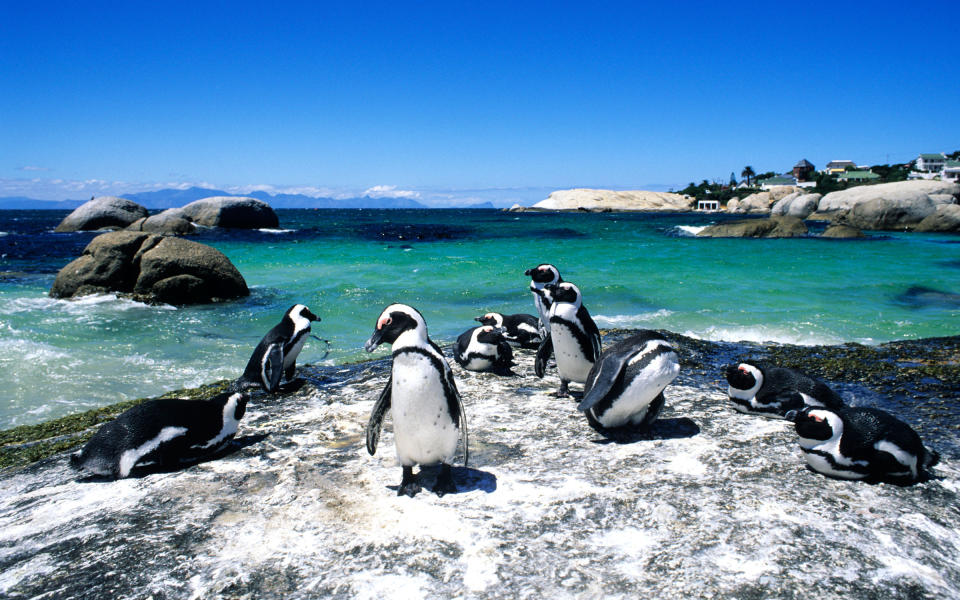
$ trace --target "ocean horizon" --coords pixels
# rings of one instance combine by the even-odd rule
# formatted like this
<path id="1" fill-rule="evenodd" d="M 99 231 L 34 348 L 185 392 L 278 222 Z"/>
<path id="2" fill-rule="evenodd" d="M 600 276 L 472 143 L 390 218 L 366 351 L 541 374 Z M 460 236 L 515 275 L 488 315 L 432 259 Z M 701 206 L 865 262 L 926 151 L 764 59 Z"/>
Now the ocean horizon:
<path id="1" fill-rule="evenodd" d="M 581 287 L 586 305 L 601 329 L 640 328 L 663 329 L 702 340 L 812 345 L 853 343 L 868 344 L 960 334 L 960 298 L 955 281 L 960 264 L 960 239 L 950 235 L 871 231 L 863 240 L 795 239 L 706 239 L 693 236 L 701 226 L 743 216 L 697 213 L 520 213 L 471 209 L 278 209 L 279 228 L 247 231 L 208 230 L 189 238 L 218 248 L 240 269 L 252 293 L 237 301 L 188 307 L 152 306 L 109 294 L 69 300 L 51 299 L 47 293 L 58 270 L 75 258 L 98 232 L 54 233 L 53 229 L 69 211 L 0 211 L 0 365 L 6 375 L 0 383 L 0 429 L 37 422 L 96 407 L 239 376 L 257 342 L 293 303 L 306 303 L 321 319 L 297 362 L 331 366 L 383 355 L 365 353 L 362 347 L 383 307 L 395 301 L 413 305 L 425 315 L 432 340 L 447 346 L 487 311 L 536 313 L 524 271 L 546 261 L 557 265 L 565 279 Z"/>

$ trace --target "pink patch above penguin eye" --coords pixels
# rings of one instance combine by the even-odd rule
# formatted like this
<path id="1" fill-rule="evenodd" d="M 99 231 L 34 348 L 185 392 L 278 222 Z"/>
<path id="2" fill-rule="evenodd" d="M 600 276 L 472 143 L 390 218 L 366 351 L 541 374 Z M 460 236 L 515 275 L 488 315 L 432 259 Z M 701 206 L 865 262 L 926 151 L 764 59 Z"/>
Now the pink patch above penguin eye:
<path id="1" fill-rule="evenodd" d="M 747 374 L 747 370 L 746 367 L 742 366 L 741 365 L 738 369 L 741 373 L 746 374 Z"/>
<path id="2" fill-rule="evenodd" d="M 821 417 L 816 415 L 812 415 L 812 413 L 810 416 L 815 422 L 821 423 L 825 420 Z"/>
<path id="3" fill-rule="evenodd" d="M 392 321 L 391 317 L 387 316 L 382 318 L 378 321 L 377 325 L 377 329 L 379 330 L 386 326 L 391 325 Z"/>

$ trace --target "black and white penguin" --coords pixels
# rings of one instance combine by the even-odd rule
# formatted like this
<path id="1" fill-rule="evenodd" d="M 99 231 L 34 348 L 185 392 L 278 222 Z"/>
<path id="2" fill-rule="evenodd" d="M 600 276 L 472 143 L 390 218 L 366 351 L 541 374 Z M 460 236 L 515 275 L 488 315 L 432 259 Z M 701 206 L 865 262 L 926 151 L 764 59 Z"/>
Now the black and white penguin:
<path id="1" fill-rule="evenodd" d="M 607 428 L 615 428 L 629 425 L 641 427 L 648 426 L 657 418 L 664 405 L 663 389 L 676 378 L 680 370 L 679 359 L 674 349 L 662 335 L 650 330 L 641 330 L 639 333 L 621 341 L 604 351 L 591 369 L 584 385 L 584 396 L 577 409 L 586 413 L 591 424 Z"/>
<path id="2" fill-rule="evenodd" d="M 259 343 L 250 358 L 242 375 L 236 382 L 241 385 L 261 385 L 264 390 L 271 393 L 277 389 L 282 377 L 292 381 L 296 366 L 295 362 L 311 330 L 311 322 L 321 320 L 304 305 L 296 304 L 287 310 L 279 324 L 272 328 Z"/>
<path id="3" fill-rule="evenodd" d="M 482 324 L 504 329 L 503 337 L 509 342 L 518 344 L 522 348 L 532 349 L 539 347 L 543 337 L 540 332 L 538 318 L 528 314 L 517 314 L 505 315 L 500 313 L 490 312 L 474 319 Z"/>
<path id="4" fill-rule="evenodd" d="M 822 382 L 794 369 L 775 367 L 768 367 L 754 362 L 744 362 L 725 369 L 725 376 L 728 384 L 728 395 L 736 410 L 743 413 L 766 416 L 784 416 L 788 411 L 801 409 L 805 406 L 821 406 L 831 408 L 841 408 L 844 403 L 839 395 Z"/>
<path id="5" fill-rule="evenodd" d="M 601 349 L 601 340 L 599 330 L 582 301 L 580 290 L 572 283 L 564 282 L 559 284 L 548 284 L 545 288 L 550 294 L 553 300 L 550 310 L 549 320 L 551 344 L 561 382 L 557 397 L 568 396 L 568 382 L 583 383 L 600 355 Z M 550 352 L 544 349 L 546 340 L 538 350 L 535 362 L 535 370 L 540 374 L 544 369 Z"/>
<path id="6" fill-rule="evenodd" d="M 939 461 L 939 454 L 923 446 L 919 436 L 910 426 L 888 413 L 879 409 L 855 407 L 845 408 L 806 407 L 800 410 L 787 412 L 786 418 L 794 422 L 801 449 L 810 469 L 834 478 L 883 480 L 901 484 L 909 484 L 929 478 L 929 469 Z"/>
<path id="7" fill-rule="evenodd" d="M 240 392 L 226 392 L 208 400 L 164 399 L 150 400 L 131 408 L 101 427 L 80 451 L 71 455 L 70 462 L 75 469 L 88 471 L 94 474 L 118 478 L 126 478 L 135 466 L 159 464 L 166 468 L 176 468 L 181 464 L 213 454 L 225 447 L 237 432 L 239 422 L 245 413 L 248 397 Z"/>
<path id="8" fill-rule="evenodd" d="M 397 495 L 414 496 L 422 489 L 413 473 L 413 466 L 441 464 L 441 468 L 433 491 L 439 496 L 456 491 L 450 467 L 456 453 L 459 439 L 462 434 L 465 466 L 468 459 L 468 443 L 466 419 L 461 399 L 450 368 L 441 351 L 429 338 L 425 321 L 417 310 L 404 304 L 392 304 L 383 311 L 377 321 L 375 330 L 364 347 L 370 353 L 383 343 L 391 343 L 393 360 L 391 375 L 373 408 L 366 430 L 368 451 L 372 456 L 375 452 L 386 411 L 392 409 L 394 437 L 397 455 L 404 471 Z"/>
<path id="9" fill-rule="evenodd" d="M 490 371 L 503 375 L 513 375 L 511 368 L 513 364 L 513 352 L 511 347 L 504 337 L 502 329 L 491 326 L 472 327 L 459 336 L 454 350 L 454 359 L 465 369 L 473 371 Z"/>
<path id="10" fill-rule="evenodd" d="M 551 308 L 553 301 L 551 293 L 546 287 L 564 282 L 557 268 L 550 264 L 542 264 L 534 268 L 526 270 L 524 274 L 531 277 L 530 289 L 533 295 L 539 318 L 539 331 L 542 341 L 538 348 L 537 357 L 534 364 L 536 376 L 542 378 L 545 374 L 547 363 L 553 352 L 549 318 Z"/>

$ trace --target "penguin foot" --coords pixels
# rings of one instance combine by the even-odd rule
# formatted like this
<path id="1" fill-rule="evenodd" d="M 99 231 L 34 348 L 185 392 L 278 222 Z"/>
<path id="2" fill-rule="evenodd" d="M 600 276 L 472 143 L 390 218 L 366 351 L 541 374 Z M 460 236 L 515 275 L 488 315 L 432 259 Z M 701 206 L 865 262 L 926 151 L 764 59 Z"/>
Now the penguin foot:
<path id="1" fill-rule="evenodd" d="M 555 395 L 558 398 L 563 398 L 569 396 L 568 389 L 568 382 L 561 380 L 561 384 L 559 389 Z"/>
<path id="2" fill-rule="evenodd" d="M 397 494 L 399 496 L 406 495 L 412 498 L 413 497 L 422 490 L 420 485 L 413 473 L 412 467 L 404 466 L 402 480 L 398 489 Z"/>
<path id="3" fill-rule="evenodd" d="M 442 464 L 440 472 L 437 477 L 436 482 L 432 490 L 438 497 L 442 497 L 448 493 L 456 493 L 458 490 L 453 480 L 450 465 Z"/>

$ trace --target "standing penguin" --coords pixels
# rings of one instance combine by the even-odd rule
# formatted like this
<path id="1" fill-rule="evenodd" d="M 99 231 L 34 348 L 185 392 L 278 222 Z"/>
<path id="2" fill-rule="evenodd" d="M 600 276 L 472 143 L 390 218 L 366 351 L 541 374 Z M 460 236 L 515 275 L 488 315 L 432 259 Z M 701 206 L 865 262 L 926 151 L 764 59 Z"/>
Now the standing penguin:
<path id="1" fill-rule="evenodd" d="M 550 310 L 549 323 L 553 349 L 561 382 L 557 397 L 568 396 L 568 382 L 584 383 L 600 354 L 601 350 L 601 340 L 599 330 L 582 302 L 582 296 L 576 285 L 568 282 L 557 284 L 548 284 L 545 288 L 550 294 L 553 300 Z M 549 353 L 544 351 L 545 341 L 537 352 L 535 367 L 538 373 L 544 370 Z"/>
<path id="2" fill-rule="evenodd" d="M 775 367 L 768 367 L 752 362 L 744 362 L 734 366 L 727 367 L 725 374 L 728 384 L 728 395 L 736 410 L 743 413 L 767 416 L 784 416 L 789 410 L 799 410 L 807 406 L 822 406 L 830 408 L 840 408 L 844 404 L 842 398 L 825 384 L 794 369 Z"/>
<path id="3" fill-rule="evenodd" d="M 642 330 L 637 334 L 623 340 L 605 350 L 589 372 L 584 387 L 584 396 L 577 409 L 585 413 L 592 425 L 607 428 L 621 427 L 626 425 L 647 426 L 655 420 L 664 406 L 663 389 L 678 376 L 680 368 L 678 356 L 671 345 L 662 335 L 650 330 Z"/>
<path id="4" fill-rule="evenodd" d="M 242 386 L 259 384 L 267 392 L 272 393 L 277 389 L 282 377 L 291 380 L 295 372 L 295 362 L 311 330 L 311 322 L 321 320 L 304 305 L 296 304 L 286 311 L 280 323 L 271 329 L 258 344 L 250 358 L 243 373 L 236 383 Z"/>
<path id="5" fill-rule="evenodd" d="M 939 461 L 939 454 L 924 447 L 918 434 L 908 425 L 887 412 L 878 409 L 854 407 L 833 409 L 822 407 L 806 407 L 801 410 L 788 412 L 785 418 L 794 422 L 801 449 L 809 466 L 813 470 L 835 478 L 884 480 L 900 484 L 909 484 L 929 478 L 929 469 Z"/>
<path id="6" fill-rule="evenodd" d="M 469 329 L 458 337 L 454 352 L 454 358 L 464 369 L 475 371 L 490 371 L 503 375 L 515 375 L 511 370 L 513 363 L 513 351 L 503 334 L 503 329 L 487 326 L 482 326 Z"/>
<path id="7" fill-rule="evenodd" d="M 517 314 L 505 315 L 500 313 L 490 312 L 474 319 L 482 324 L 504 329 L 503 337 L 509 342 L 518 344 L 523 348 L 538 348 L 543 338 L 541 334 L 537 316 L 526 314 Z"/>
<path id="8" fill-rule="evenodd" d="M 126 478 L 134 467 L 158 463 L 167 468 L 174 468 L 185 462 L 216 453 L 232 439 L 245 412 L 248 396 L 238 392 L 226 392 L 208 400 L 162 399 L 147 401 L 129 409 L 101 427 L 80 451 L 71 455 L 70 462 L 72 467 L 99 475 L 120 478 Z"/>
<path id="9" fill-rule="evenodd" d="M 542 264 L 534 268 L 526 270 L 525 275 L 531 277 L 530 290 L 534 296 L 534 300 L 540 320 L 541 325 L 541 329 L 549 333 L 550 328 L 549 321 L 549 313 L 552 302 L 549 292 L 544 290 L 547 285 L 555 285 L 564 282 L 557 268 L 550 264 Z"/>
<path id="10" fill-rule="evenodd" d="M 456 491 L 450 468 L 462 433 L 465 466 L 468 460 L 468 441 L 465 413 L 451 370 L 440 349 L 429 339 L 425 322 L 418 310 L 403 304 L 393 304 L 384 309 L 377 321 L 375 331 L 364 346 L 370 353 L 383 343 L 391 343 L 393 360 L 390 378 L 374 406 L 366 429 L 368 453 L 375 453 L 386 410 L 392 410 L 396 453 L 404 471 L 397 495 L 414 496 L 422 489 L 412 471 L 414 465 L 433 465 L 439 463 L 441 468 L 433 491 L 439 496 Z"/>

